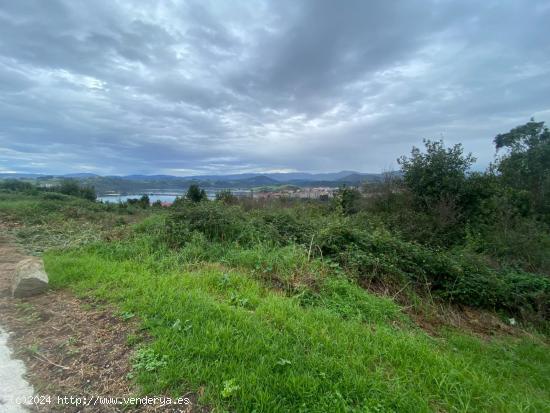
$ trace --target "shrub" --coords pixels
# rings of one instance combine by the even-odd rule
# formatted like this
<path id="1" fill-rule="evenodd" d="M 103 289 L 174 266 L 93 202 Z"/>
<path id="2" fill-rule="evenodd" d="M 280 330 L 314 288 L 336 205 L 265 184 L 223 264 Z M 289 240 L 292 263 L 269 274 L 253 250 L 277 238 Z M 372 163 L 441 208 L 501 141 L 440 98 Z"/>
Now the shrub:
<path id="1" fill-rule="evenodd" d="M 0 189 L 17 192 L 25 192 L 32 191 L 35 187 L 31 183 L 16 179 L 8 179 L 0 181 Z"/>
<path id="2" fill-rule="evenodd" d="M 222 202 L 223 203 L 227 205 L 234 205 L 238 203 L 238 199 L 235 195 L 234 196 L 230 190 L 223 190 L 217 193 L 216 194 L 216 201 Z"/>
<path id="3" fill-rule="evenodd" d="M 348 272 L 359 279 L 379 279 L 386 282 L 392 279 L 401 282 L 410 282 L 418 287 L 425 288 L 450 302 L 491 309 L 503 309 L 515 314 L 537 313 L 542 319 L 548 316 L 550 297 L 550 280 L 546 277 L 509 269 L 497 271 L 487 266 L 487 264 L 474 256 L 455 254 L 400 240 L 386 231 L 376 231 L 370 232 L 349 226 L 350 220 L 336 221 L 319 234 L 318 242 L 323 255 L 336 261 Z"/>
<path id="4" fill-rule="evenodd" d="M 72 179 L 64 179 L 60 184 L 46 189 L 46 190 L 60 193 L 81 198 L 92 201 L 96 201 L 96 193 L 94 187 L 90 186 L 81 186 L 76 180 Z"/>
<path id="5" fill-rule="evenodd" d="M 313 225 L 304 217 L 299 218 L 290 210 L 279 210 L 263 211 L 256 213 L 260 221 L 257 225 L 262 225 L 262 230 L 276 235 L 275 241 L 282 245 L 287 245 L 292 243 L 305 244 L 309 243 L 313 230 Z"/>
<path id="6" fill-rule="evenodd" d="M 166 221 L 166 233 L 169 243 L 175 246 L 181 246 L 189 239 L 189 235 L 195 231 L 202 233 L 210 241 L 229 242 L 250 243 L 257 239 L 262 238 L 262 236 L 245 216 L 243 211 L 238 207 L 230 207 L 215 203 L 198 203 L 183 206 L 169 216 Z"/>

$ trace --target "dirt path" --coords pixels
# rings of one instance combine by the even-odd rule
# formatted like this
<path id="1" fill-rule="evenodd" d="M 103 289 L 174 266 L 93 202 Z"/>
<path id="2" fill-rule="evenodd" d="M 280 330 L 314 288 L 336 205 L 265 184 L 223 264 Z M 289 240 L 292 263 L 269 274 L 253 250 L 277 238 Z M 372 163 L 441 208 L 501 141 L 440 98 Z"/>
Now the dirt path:
<path id="1" fill-rule="evenodd" d="M 136 392 L 131 383 L 126 377 L 130 370 L 130 356 L 133 348 L 127 343 L 135 337 L 136 323 L 116 316 L 111 308 L 78 299 L 68 292 L 51 290 L 44 294 L 24 299 L 12 298 L 10 289 L 12 272 L 16 263 L 24 257 L 11 238 L 4 236 L 0 226 L 0 327 L 11 332 L 8 342 L 15 356 L 23 361 L 27 368 L 27 378 L 34 388 L 35 394 L 41 396 L 43 404 L 34 405 L 32 409 L 36 411 L 89 412 L 115 412 L 123 410 L 111 405 L 99 405 L 87 407 L 59 403 L 58 397 L 126 397 L 135 396 Z M 185 411 L 151 406 L 135 408 L 131 411 Z M 0 403 L 0 411 L 15 412 Z M 15 378 L 9 382 L 15 386 Z M 50 396 L 49 403 L 45 396 Z"/>

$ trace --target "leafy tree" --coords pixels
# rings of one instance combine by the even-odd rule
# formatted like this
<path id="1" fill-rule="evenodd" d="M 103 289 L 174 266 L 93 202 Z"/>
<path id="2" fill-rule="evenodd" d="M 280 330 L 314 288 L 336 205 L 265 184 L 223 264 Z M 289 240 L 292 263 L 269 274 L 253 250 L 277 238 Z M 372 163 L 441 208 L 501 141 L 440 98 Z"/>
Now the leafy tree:
<path id="1" fill-rule="evenodd" d="M 63 194 L 83 198 L 91 201 L 95 201 L 96 197 L 96 193 L 94 187 L 88 186 L 80 186 L 76 180 L 72 179 L 64 179 L 59 186 L 53 188 L 54 190 Z"/>
<path id="2" fill-rule="evenodd" d="M 146 194 L 145 194 L 141 196 L 139 200 L 139 205 L 143 208 L 148 208 L 150 205 L 150 199 L 148 195 Z"/>
<path id="3" fill-rule="evenodd" d="M 413 147 L 410 158 L 403 156 L 397 160 L 402 169 L 404 182 L 414 195 L 416 199 L 424 208 L 429 209 L 439 202 L 444 201 L 448 202 L 459 203 L 464 190 L 468 172 L 476 159 L 470 154 L 464 155 L 462 144 L 457 144 L 450 148 L 445 148 L 443 141 L 423 140 L 427 151 L 423 154 L 418 147 Z"/>
<path id="4" fill-rule="evenodd" d="M 82 187 L 81 186 L 79 195 L 80 197 L 91 201 L 95 201 L 97 196 L 96 197 L 96 192 L 94 187 L 90 186 L 85 186 L 87 187 Z"/>
<path id="5" fill-rule="evenodd" d="M 475 195 L 479 185 L 469 185 L 470 169 L 476 159 L 470 154 L 464 154 L 461 143 L 447 149 L 442 141 L 424 140 L 425 152 L 421 152 L 419 148 L 413 147 L 410 158 L 404 156 L 398 159 L 402 171 L 404 184 L 412 196 L 411 203 L 411 211 L 404 210 L 398 213 L 407 221 L 405 225 L 411 229 L 410 234 L 418 233 L 414 238 L 424 243 L 449 246 L 462 242 L 466 234 L 466 224 L 471 217 L 471 213 L 478 209 L 477 205 L 480 199 Z"/>
<path id="6" fill-rule="evenodd" d="M 196 203 L 206 200 L 207 200 L 207 195 L 203 188 L 202 190 L 197 184 L 191 184 L 188 189 L 187 193 L 186 194 L 186 198 L 190 201 Z"/>
<path id="7" fill-rule="evenodd" d="M 525 124 L 514 128 L 506 133 L 497 135 L 494 139 L 496 150 L 503 150 L 507 152 L 498 160 L 497 169 L 504 183 L 512 188 L 529 191 L 533 207 L 538 213 L 550 214 L 550 132 L 543 122 L 536 122 L 532 119 Z"/>
<path id="8" fill-rule="evenodd" d="M 58 192 L 68 195 L 77 196 L 81 195 L 80 194 L 80 187 L 76 181 L 72 179 L 64 179 L 60 184 L 58 188 Z"/>
<path id="9" fill-rule="evenodd" d="M 338 206 L 344 214 L 348 215 L 356 213 L 359 211 L 359 202 L 361 198 L 361 194 L 359 190 L 355 188 L 348 187 L 345 185 L 338 189 L 335 198 L 335 200 Z"/>

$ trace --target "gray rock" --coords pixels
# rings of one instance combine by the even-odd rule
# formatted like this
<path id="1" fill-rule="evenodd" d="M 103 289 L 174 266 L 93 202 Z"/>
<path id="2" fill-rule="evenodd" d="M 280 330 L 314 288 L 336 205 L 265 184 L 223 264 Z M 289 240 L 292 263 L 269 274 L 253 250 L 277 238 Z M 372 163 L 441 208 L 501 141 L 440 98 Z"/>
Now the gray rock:
<path id="1" fill-rule="evenodd" d="M 48 277 L 45 271 L 42 259 L 35 257 L 31 257 L 22 260 L 16 264 L 12 287 L 12 293 L 14 297 L 26 297 L 42 293 L 48 288 Z"/>

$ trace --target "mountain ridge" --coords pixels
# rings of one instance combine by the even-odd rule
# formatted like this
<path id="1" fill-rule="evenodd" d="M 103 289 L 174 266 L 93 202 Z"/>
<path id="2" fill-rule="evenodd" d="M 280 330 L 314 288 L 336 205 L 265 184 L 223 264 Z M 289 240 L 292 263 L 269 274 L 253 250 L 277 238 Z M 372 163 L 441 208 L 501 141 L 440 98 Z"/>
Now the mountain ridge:
<path id="1" fill-rule="evenodd" d="M 11 178 L 18 179 L 63 178 L 85 179 L 92 178 L 102 178 L 123 179 L 133 181 L 151 181 L 174 180 L 203 181 L 236 181 L 257 179 L 261 177 L 271 181 L 270 183 L 297 181 L 347 181 L 351 178 L 370 178 L 382 175 L 378 173 L 367 173 L 348 170 L 321 173 L 303 172 L 246 173 L 234 174 L 221 174 L 180 176 L 164 174 L 154 174 L 150 175 L 142 174 L 116 175 L 101 175 L 93 173 L 42 174 L 28 173 L 0 173 L 0 179 L 7 179 Z"/>

